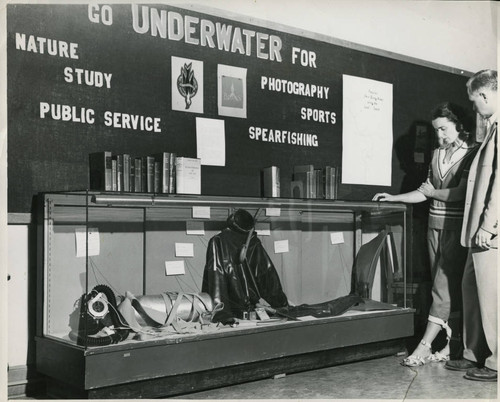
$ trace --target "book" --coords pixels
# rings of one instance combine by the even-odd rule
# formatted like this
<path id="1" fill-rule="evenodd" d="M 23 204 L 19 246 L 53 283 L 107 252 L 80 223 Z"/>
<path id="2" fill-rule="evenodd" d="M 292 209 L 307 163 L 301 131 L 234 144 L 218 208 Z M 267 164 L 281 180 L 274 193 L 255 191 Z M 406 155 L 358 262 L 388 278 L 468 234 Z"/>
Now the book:
<path id="1" fill-rule="evenodd" d="M 117 191 L 117 166 L 116 159 L 112 159 L 112 191 Z"/>
<path id="2" fill-rule="evenodd" d="M 139 156 L 134 159 L 134 191 L 137 192 L 142 192 L 142 160 Z"/>
<path id="3" fill-rule="evenodd" d="M 324 188 L 323 190 L 325 199 L 331 199 L 331 169 L 333 169 L 329 166 L 326 166 L 323 170 L 323 182 Z"/>
<path id="4" fill-rule="evenodd" d="M 298 181 L 302 182 L 302 198 L 312 198 L 315 193 L 315 186 L 314 171 L 308 171 L 306 172 L 302 172 L 294 173 L 294 181 Z"/>
<path id="5" fill-rule="evenodd" d="M 169 168 L 169 193 L 175 193 L 176 191 L 176 157 L 177 159 L 176 153 L 170 153 Z M 200 177 L 201 175 L 201 159 L 200 161 Z M 201 192 L 201 188 L 200 190 L 199 195 Z M 201 187 L 201 183 L 200 186 Z"/>
<path id="6" fill-rule="evenodd" d="M 89 153 L 89 186 L 91 190 L 106 191 L 112 191 L 112 153 L 109 151 L 102 151 L 102 152 Z"/>
<path id="7" fill-rule="evenodd" d="M 139 158 L 141 159 L 141 192 L 147 192 L 147 162 L 146 157 L 142 156 L 144 157 Z"/>
<path id="8" fill-rule="evenodd" d="M 317 198 L 317 170 L 313 169 L 313 171 L 309 173 L 311 173 L 311 181 L 309 191 L 309 197 L 307 198 L 313 198 L 313 199 Z"/>
<path id="9" fill-rule="evenodd" d="M 176 153 L 168 152 L 162 152 L 154 155 L 155 161 L 160 162 L 160 193 L 175 193 L 176 189 L 176 176 L 175 172 L 176 158 Z"/>
<path id="10" fill-rule="evenodd" d="M 299 180 L 292 180 L 291 183 L 291 195 L 290 193 L 291 198 L 297 198 L 301 199 L 305 198 L 304 195 L 303 182 Z"/>
<path id="11" fill-rule="evenodd" d="M 310 164 L 304 165 L 295 165 L 293 168 L 293 181 L 300 181 L 303 183 L 303 187 L 302 198 L 316 198 L 316 175 L 314 165 Z"/>
<path id="12" fill-rule="evenodd" d="M 131 174 L 131 163 L 130 165 L 131 159 L 130 154 L 123 154 L 123 169 L 122 173 L 123 177 L 123 191 L 126 192 L 130 192 L 131 190 L 130 184 Z"/>
<path id="13" fill-rule="evenodd" d="M 154 166 L 155 158 L 152 156 L 143 156 L 142 159 L 142 192 L 154 193 Z"/>
<path id="14" fill-rule="evenodd" d="M 263 197 L 280 197 L 280 171 L 279 167 L 274 166 L 270 166 L 263 169 Z"/>
<path id="15" fill-rule="evenodd" d="M 161 166 L 160 162 L 156 161 L 154 163 L 154 193 L 158 194 L 159 193 L 161 192 Z"/>
<path id="16" fill-rule="evenodd" d="M 116 164 L 116 190 L 114 191 L 123 191 L 123 184 L 124 186 L 123 179 L 123 155 L 121 154 L 117 154 L 112 157 Z"/>
<path id="17" fill-rule="evenodd" d="M 324 177 L 323 181 L 324 195 L 325 199 L 336 199 L 337 195 L 339 179 L 339 171 L 338 167 L 326 166 L 323 171 Z"/>
<path id="18" fill-rule="evenodd" d="M 334 179 L 333 190 L 333 199 L 338 199 L 338 195 L 340 187 L 341 179 L 341 169 L 338 165 L 335 169 Z"/>
<path id="19" fill-rule="evenodd" d="M 314 177 L 315 181 L 314 185 L 315 189 L 315 196 L 312 198 L 322 199 L 324 198 L 323 187 L 323 177 L 322 170 L 320 169 L 315 169 L 314 172 Z"/>
<path id="20" fill-rule="evenodd" d="M 182 194 L 201 194 L 201 159 L 197 158 L 177 157 L 175 164 L 176 186 L 176 192 Z"/>
<path id="21" fill-rule="evenodd" d="M 130 184 L 130 192 L 135 192 L 135 158 L 131 157 L 130 160 L 130 180 L 129 178 Z"/>
<path id="22" fill-rule="evenodd" d="M 170 183 L 170 153 L 168 152 L 162 152 L 154 155 L 155 161 L 159 163 L 160 175 L 159 179 L 160 181 L 160 191 L 158 192 L 165 193 L 169 193 Z"/>

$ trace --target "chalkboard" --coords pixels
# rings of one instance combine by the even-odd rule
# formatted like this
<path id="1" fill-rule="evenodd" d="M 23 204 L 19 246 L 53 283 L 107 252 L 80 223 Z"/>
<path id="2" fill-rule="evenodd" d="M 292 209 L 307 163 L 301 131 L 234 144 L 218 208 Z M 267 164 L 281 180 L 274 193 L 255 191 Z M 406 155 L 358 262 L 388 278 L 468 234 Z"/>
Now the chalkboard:
<path id="1" fill-rule="evenodd" d="M 341 199 L 368 200 L 378 190 L 397 192 L 421 180 L 425 174 L 422 161 L 414 159 L 416 124 L 428 124 L 430 110 L 439 102 L 450 100 L 469 107 L 465 89 L 466 77 L 456 73 L 334 43 L 326 38 L 311 34 L 307 36 L 262 26 L 166 5 L 52 5 L 16 4 L 7 6 L 8 140 L 8 212 L 30 212 L 33 196 L 44 191 L 82 190 L 88 188 L 88 154 L 103 150 L 140 156 L 166 151 L 189 157 L 197 157 L 196 118 L 223 120 L 225 136 L 225 166 L 202 166 L 202 195 L 261 196 L 261 169 L 272 165 L 280 167 L 282 196 L 289 196 L 293 165 L 312 164 L 317 168 L 342 165 L 342 76 L 349 75 L 393 84 L 393 133 L 394 143 L 391 186 L 341 185 L 339 195 Z M 246 103 L 237 105 L 235 115 L 230 115 L 232 105 L 228 103 L 222 115 L 218 86 L 218 72 L 221 65 L 245 72 Z M 174 96 L 179 96 L 176 80 L 181 71 L 171 71 L 176 60 L 195 66 L 198 91 L 191 109 L 175 106 Z M 251 138 L 256 127 L 307 134 L 311 143 L 304 145 L 280 140 L 264 141 Z M 148 129 L 130 128 L 130 120 L 148 118 Z M 282 89 L 263 87 L 263 78 L 281 80 Z M 303 117 L 307 108 L 316 114 L 315 121 Z M 283 80 L 293 83 L 288 94 Z M 430 129 L 426 134 L 431 140 L 433 135 Z M 296 93 L 299 84 L 303 84 L 301 91 Z"/>

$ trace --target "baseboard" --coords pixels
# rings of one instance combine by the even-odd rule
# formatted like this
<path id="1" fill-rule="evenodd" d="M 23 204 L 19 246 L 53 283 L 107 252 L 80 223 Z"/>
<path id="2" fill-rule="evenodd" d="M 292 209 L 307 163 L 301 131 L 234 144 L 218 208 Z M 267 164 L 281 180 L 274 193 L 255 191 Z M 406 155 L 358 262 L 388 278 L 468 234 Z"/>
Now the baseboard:
<path id="1" fill-rule="evenodd" d="M 37 372 L 34 365 L 29 365 L 25 366 L 16 366 L 8 368 L 8 399 L 27 397 L 32 397 L 44 395 L 46 390 L 46 384 L 45 377 Z"/>

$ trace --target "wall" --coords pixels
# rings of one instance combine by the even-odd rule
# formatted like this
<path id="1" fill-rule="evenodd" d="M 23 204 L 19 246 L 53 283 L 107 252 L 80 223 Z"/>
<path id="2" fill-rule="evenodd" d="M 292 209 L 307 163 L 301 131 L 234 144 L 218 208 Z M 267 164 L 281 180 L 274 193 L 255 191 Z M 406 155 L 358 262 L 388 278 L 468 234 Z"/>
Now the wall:
<path id="1" fill-rule="evenodd" d="M 472 72 L 487 68 L 497 68 L 497 49 L 498 3 L 489 1 L 389 0 L 286 0 L 286 9 L 282 8 L 285 1 L 245 0 L 234 1 L 228 0 L 191 0 L 190 4 L 224 10 L 243 15 L 247 18 L 255 18 L 285 25 L 385 51 Z"/>
<path id="2" fill-rule="evenodd" d="M 202 7 L 199 11 L 208 12 L 207 7 L 225 9 L 227 17 L 237 19 L 236 14 L 249 23 L 255 18 L 292 27 L 301 30 L 310 31 L 394 53 L 471 72 L 484 68 L 497 68 L 497 4 L 492 2 L 414 1 L 373 1 L 283 0 L 279 1 L 249 0 L 211 0 L 207 1 L 192 1 L 190 7 Z M 28 296 L 27 272 L 34 273 L 34 265 L 28 263 L 28 228 L 29 216 L 8 216 L 11 226 L 7 232 L 6 197 L 6 127 L 2 126 L 0 132 L 0 226 L 0 267 L 2 271 L 0 285 L 4 286 L 7 270 L 13 277 L 8 289 L 9 305 L 9 323 L 15 319 L 17 331 L 9 332 L 9 353 L 8 362 L 12 365 L 20 365 L 33 362 L 27 351 L 28 310 L 22 307 Z M 0 54 L 1 96 L 0 122 L 6 122 L 6 61 L 3 37 L 5 33 L 3 28 L 1 34 L 2 53 Z M 8 337 L 2 336 L 3 341 L 0 356 L 6 356 Z M 5 8 L 0 6 L 0 26 L 5 28 Z M 2 309 L 7 305 L 7 292 L 0 292 L 3 298 Z M 285 3 L 287 12 L 282 12 Z"/>
<path id="3" fill-rule="evenodd" d="M 9 347 L 8 352 L 8 361 L 10 366 L 17 366 L 25 364 L 28 358 L 28 322 L 27 318 L 28 306 L 28 240 L 29 238 L 28 227 L 24 225 L 9 226 L 8 231 L 9 239 L 16 239 L 16 242 L 10 242 L 8 261 L 8 273 L 11 277 L 8 284 L 8 310 L 9 314 L 7 322 L 9 345 L 15 340 L 16 347 Z"/>

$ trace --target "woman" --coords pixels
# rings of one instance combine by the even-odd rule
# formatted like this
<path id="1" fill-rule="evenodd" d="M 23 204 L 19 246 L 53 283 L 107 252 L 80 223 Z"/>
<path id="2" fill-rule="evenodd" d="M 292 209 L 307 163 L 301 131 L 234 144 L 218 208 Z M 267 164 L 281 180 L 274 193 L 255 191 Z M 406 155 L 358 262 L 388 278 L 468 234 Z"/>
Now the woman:
<path id="1" fill-rule="evenodd" d="M 430 309 L 427 326 L 422 339 L 412 354 L 403 360 L 402 364 L 410 367 L 422 365 L 429 361 L 449 361 L 451 330 L 448 324 L 451 311 L 462 311 L 461 283 L 467 250 L 460 245 L 460 238 L 468 171 L 477 149 L 474 137 L 466 128 L 468 116 L 464 109 L 452 103 L 443 103 L 432 112 L 432 124 L 435 130 L 439 146 L 433 153 L 427 180 L 416 190 L 403 194 L 393 195 L 386 193 L 378 193 L 373 197 L 373 201 L 384 201 L 416 203 L 431 199 L 429 215 L 427 240 L 433 281 L 432 294 L 433 301 Z M 431 344 L 442 329 L 447 331 L 447 344 L 442 350 L 432 353 Z"/>

